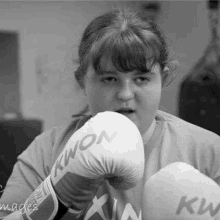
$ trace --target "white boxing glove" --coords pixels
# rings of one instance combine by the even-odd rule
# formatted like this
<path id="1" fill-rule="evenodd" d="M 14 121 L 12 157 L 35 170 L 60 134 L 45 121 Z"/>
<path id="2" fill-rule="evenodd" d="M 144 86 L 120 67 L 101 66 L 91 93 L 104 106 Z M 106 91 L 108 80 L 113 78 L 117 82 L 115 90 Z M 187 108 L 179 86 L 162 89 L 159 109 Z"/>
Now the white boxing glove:
<path id="1" fill-rule="evenodd" d="M 67 143 L 63 151 L 57 159 L 51 171 L 50 175 L 32 194 L 26 201 L 26 207 L 29 207 L 30 211 L 27 210 L 23 215 L 23 219 L 40 220 L 56 219 L 59 208 L 58 201 L 61 201 L 61 205 L 67 208 L 71 208 L 71 212 L 79 216 L 82 210 L 84 210 L 88 204 L 92 200 L 103 181 L 107 179 L 111 185 L 117 189 L 124 190 L 134 187 L 143 176 L 144 168 L 144 149 L 141 135 L 135 124 L 128 118 L 116 112 L 103 112 L 98 114 L 89 120 L 78 130 L 74 133 Z"/>
<path id="2" fill-rule="evenodd" d="M 190 165 L 182 162 L 175 162 L 162 169 L 154 175 L 145 183 L 143 201 L 143 220 L 220 220 L 220 187 L 213 180 L 206 176 Z"/>

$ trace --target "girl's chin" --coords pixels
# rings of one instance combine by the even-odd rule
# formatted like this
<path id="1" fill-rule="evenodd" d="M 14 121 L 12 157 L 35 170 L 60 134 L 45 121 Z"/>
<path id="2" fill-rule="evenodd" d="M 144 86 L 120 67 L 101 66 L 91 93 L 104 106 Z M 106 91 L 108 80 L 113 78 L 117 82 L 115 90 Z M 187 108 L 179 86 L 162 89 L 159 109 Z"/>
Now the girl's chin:
<path id="1" fill-rule="evenodd" d="M 134 122 L 135 116 L 136 115 L 134 111 L 134 113 L 119 113 L 127 117 Z"/>
<path id="2" fill-rule="evenodd" d="M 132 113 L 118 113 L 124 115 L 125 116 L 131 120 L 131 121 L 137 125 L 136 122 L 137 121 L 136 118 L 136 113 L 134 112 Z M 101 112 L 98 112 L 94 114 L 91 114 L 94 116 L 99 113 Z M 108 111 L 112 111 L 110 110 L 104 110 L 106 111 L 101 111 L 103 112 Z"/>
<path id="3" fill-rule="evenodd" d="M 139 128 L 139 123 L 138 122 L 136 113 L 124 114 L 123 112 L 122 116 L 123 115 L 129 119 Z"/>

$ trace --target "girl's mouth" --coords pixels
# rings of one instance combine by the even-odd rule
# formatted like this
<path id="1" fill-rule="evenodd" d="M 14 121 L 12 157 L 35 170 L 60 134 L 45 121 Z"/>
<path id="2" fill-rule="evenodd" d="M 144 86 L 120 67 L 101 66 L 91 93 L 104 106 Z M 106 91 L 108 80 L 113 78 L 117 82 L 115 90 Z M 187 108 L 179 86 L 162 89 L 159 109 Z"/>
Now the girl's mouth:
<path id="1" fill-rule="evenodd" d="M 124 115 L 130 115 L 136 112 L 134 111 L 136 110 L 134 110 L 130 108 L 122 108 L 116 111 L 117 112 Z"/>

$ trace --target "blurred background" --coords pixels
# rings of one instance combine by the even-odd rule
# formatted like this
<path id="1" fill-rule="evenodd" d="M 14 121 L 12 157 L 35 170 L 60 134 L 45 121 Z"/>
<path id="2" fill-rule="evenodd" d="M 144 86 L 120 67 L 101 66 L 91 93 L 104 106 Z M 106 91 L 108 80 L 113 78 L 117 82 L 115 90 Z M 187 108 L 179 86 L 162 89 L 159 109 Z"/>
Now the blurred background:
<path id="1" fill-rule="evenodd" d="M 116 5 L 131 5 L 136 8 L 148 1 L 122 1 L 118 2 L 110 1 L 49 1 L 0 1 L 0 84 L 0 118 L 10 113 L 20 113 L 25 118 L 38 118 L 42 120 L 43 124 L 43 130 L 62 124 L 68 121 L 73 113 L 77 113 L 86 104 L 83 95 L 75 81 L 73 73 L 74 65 L 71 59 L 77 59 L 77 48 L 82 32 L 92 18 Z M 160 108 L 175 115 L 178 115 L 178 92 L 180 83 L 182 79 L 189 71 L 201 55 L 209 42 L 210 36 L 207 6 L 207 2 L 203 0 L 189 1 L 160 1 L 160 13 L 157 18 L 157 22 L 162 28 L 167 35 L 173 57 L 178 60 L 179 64 L 175 72 L 177 75 L 176 80 L 165 89 L 162 98 Z"/>
<path id="2" fill-rule="evenodd" d="M 74 79 L 73 69 L 77 66 L 71 61 L 77 58 L 77 49 L 82 32 L 89 22 L 97 15 L 117 5 L 129 5 L 143 11 L 143 16 L 150 14 L 161 27 L 167 36 L 172 58 L 178 60 L 179 63 L 175 71 L 176 79 L 163 91 L 160 109 L 178 116 L 179 94 L 182 81 L 202 55 L 211 38 L 207 6 L 207 2 L 203 0 L 153 1 L 51 1 L 39 1 L 35 0 L 25 1 L 4 1 L 0 0 L 0 111 L 1 127 L 0 134 L 5 142 L 1 143 L 0 152 L 2 164 L 9 172 L 18 155 L 39 133 L 52 127 L 64 124 L 70 120 L 72 115 L 82 109 L 86 103 L 82 92 Z M 6 175 L 3 170 L 1 175 Z"/>

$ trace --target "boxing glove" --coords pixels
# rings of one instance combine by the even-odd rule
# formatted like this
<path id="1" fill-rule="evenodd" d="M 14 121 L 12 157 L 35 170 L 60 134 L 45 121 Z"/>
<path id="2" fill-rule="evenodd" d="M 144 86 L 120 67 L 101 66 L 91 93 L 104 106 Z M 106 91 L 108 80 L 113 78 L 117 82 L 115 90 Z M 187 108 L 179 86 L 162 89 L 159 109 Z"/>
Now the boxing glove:
<path id="1" fill-rule="evenodd" d="M 162 169 L 150 178 L 145 184 L 143 198 L 143 220 L 212 220 L 220 220 L 220 187 L 213 180 L 206 176 L 190 165 L 182 162 L 177 162 L 169 165 Z"/>
<path id="2" fill-rule="evenodd" d="M 79 217 L 82 212 L 93 198 L 99 187 L 106 179 L 115 189 L 126 190 L 135 186 L 138 181 L 142 178 L 144 169 L 144 151 L 142 139 L 138 129 L 134 123 L 126 117 L 116 112 L 102 112 L 93 117 L 89 120 L 78 130 L 74 133 L 67 143 L 64 149 L 57 159 L 51 171 L 51 173 L 33 193 L 27 200 L 25 204 L 26 209 L 22 219 L 43 220 L 54 219 L 58 214 L 59 206 L 58 201 L 61 207 L 65 207 L 69 209 Z"/>

